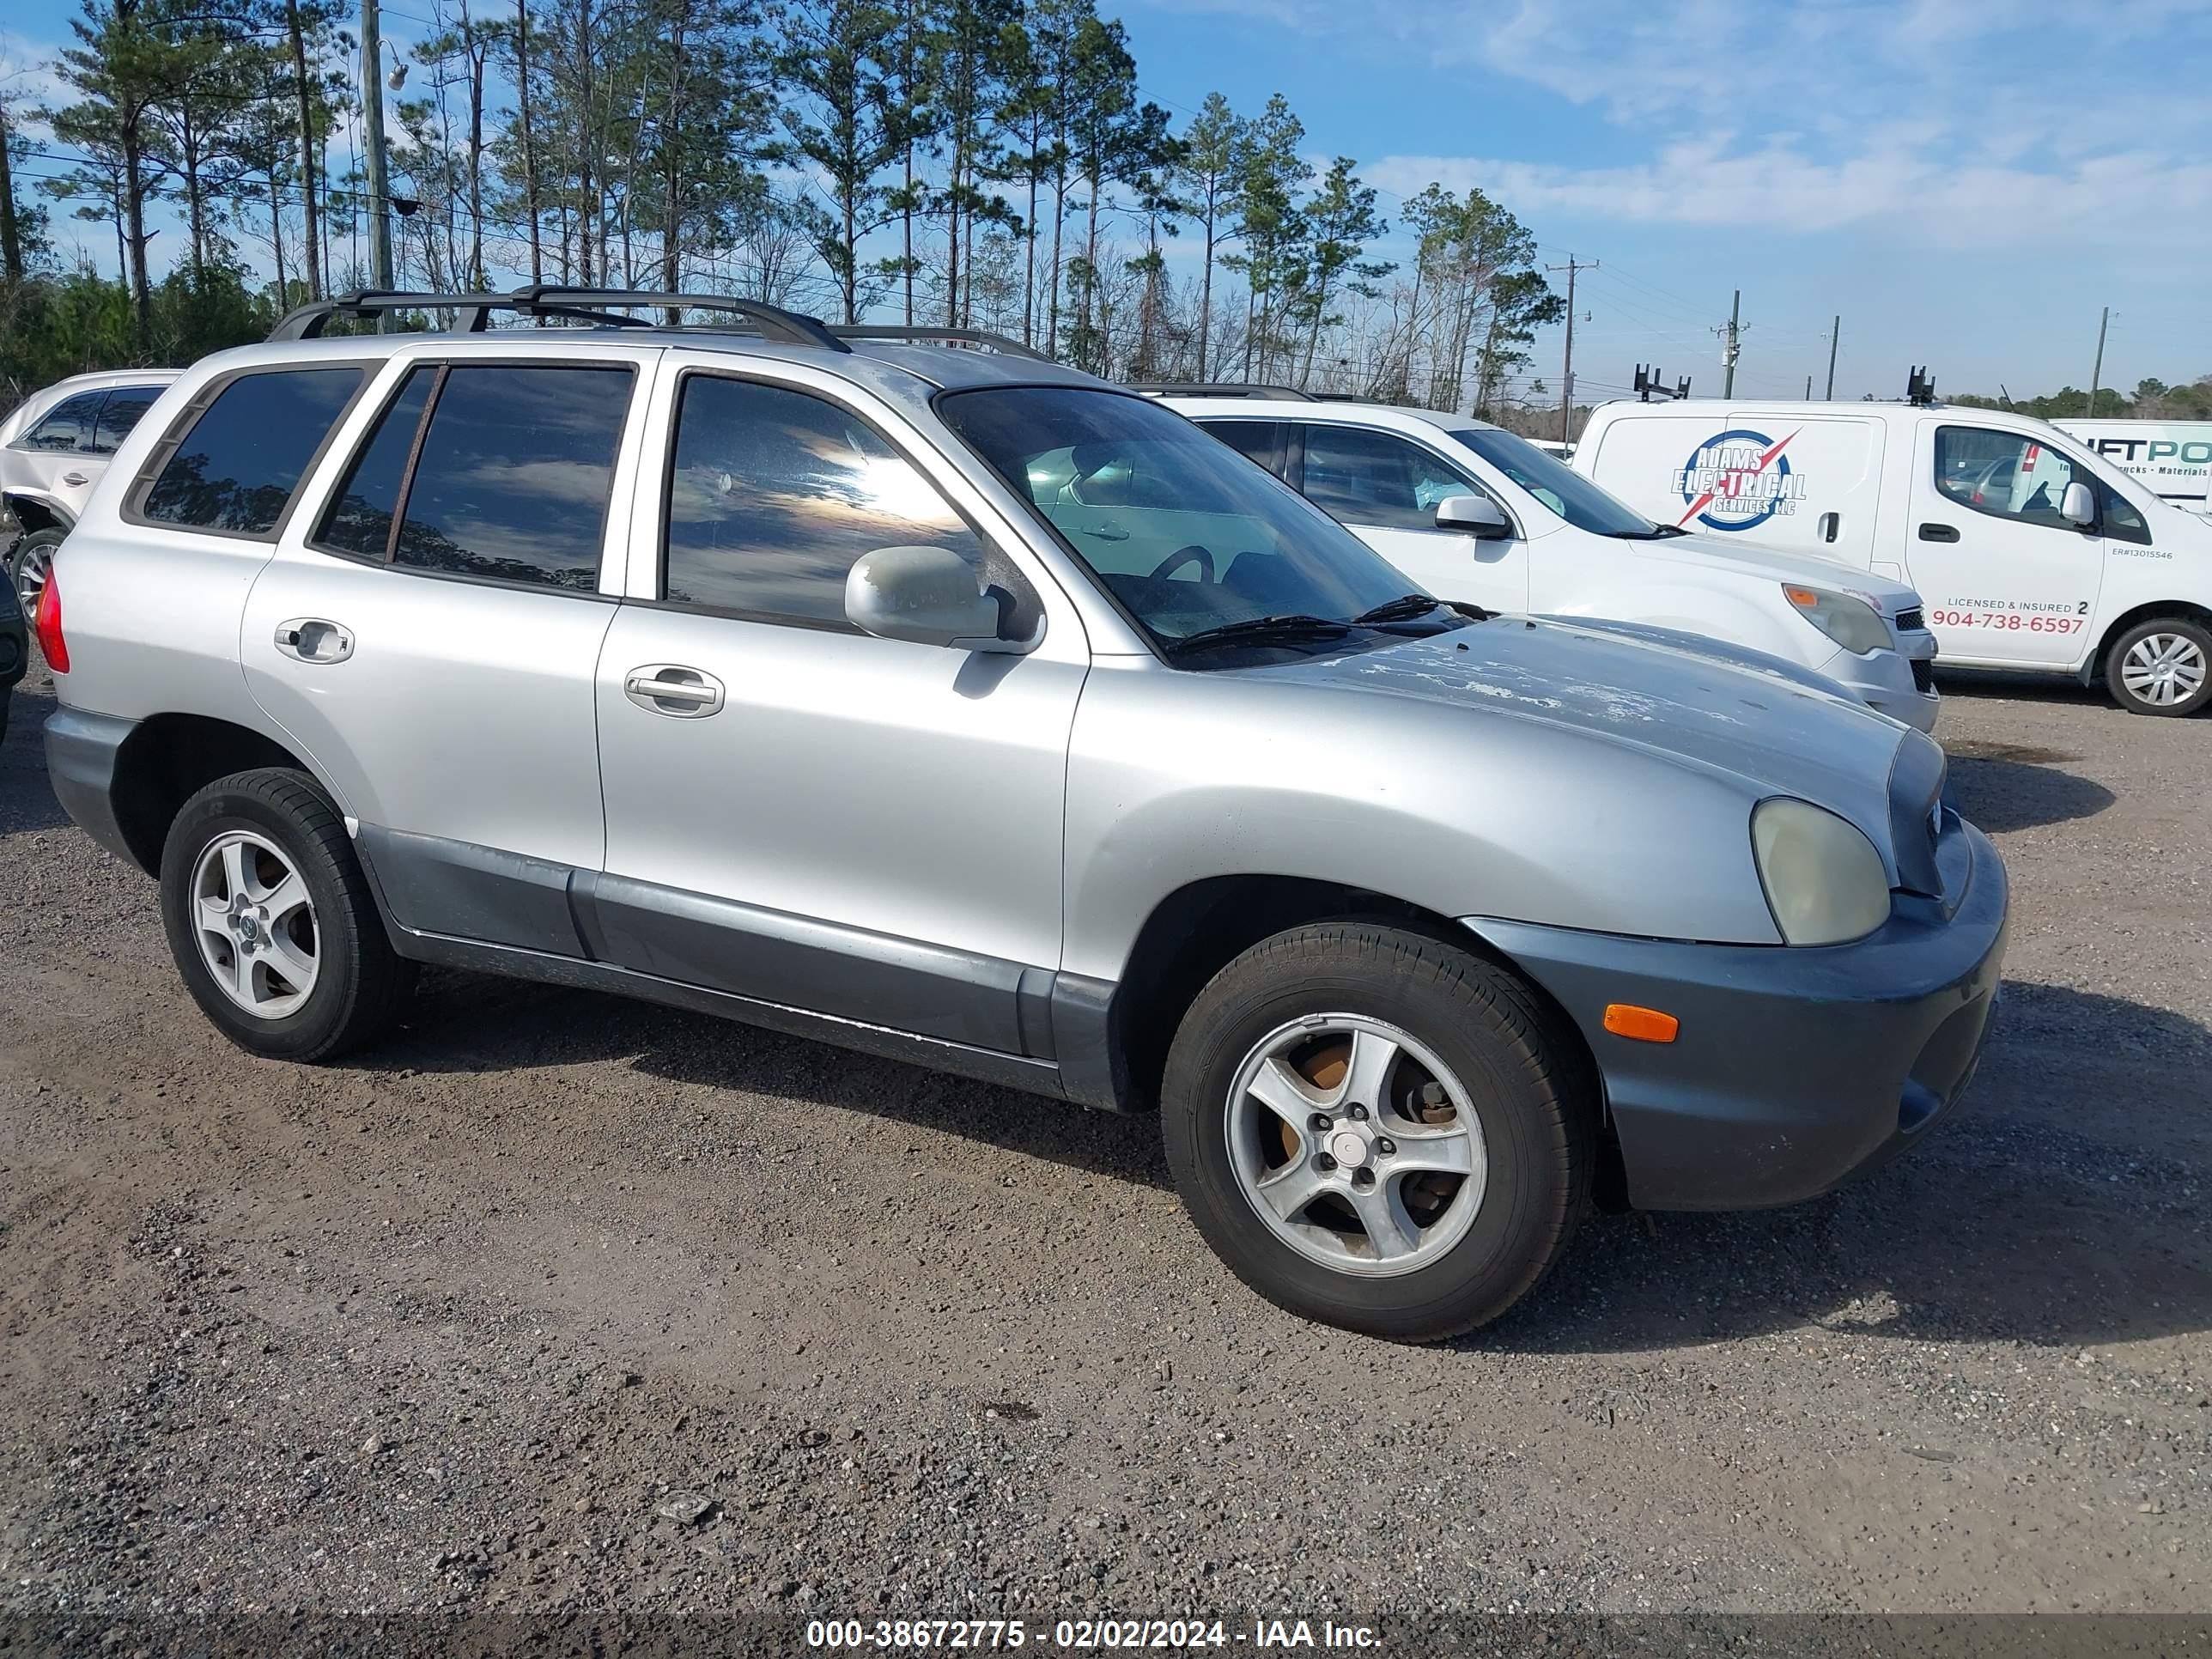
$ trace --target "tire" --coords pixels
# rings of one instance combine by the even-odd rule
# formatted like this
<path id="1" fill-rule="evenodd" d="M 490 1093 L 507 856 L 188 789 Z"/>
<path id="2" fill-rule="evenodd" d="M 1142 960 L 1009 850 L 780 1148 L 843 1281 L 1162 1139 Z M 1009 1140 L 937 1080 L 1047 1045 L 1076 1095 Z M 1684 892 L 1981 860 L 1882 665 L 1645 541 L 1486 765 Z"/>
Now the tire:
<path id="1" fill-rule="evenodd" d="M 2153 618 L 2130 629 L 2114 641 L 2106 658 L 2106 681 L 2111 695 L 2128 712 L 2161 717 L 2183 717 L 2197 713 L 2212 701 L 2212 630 L 2200 621 L 2185 616 Z"/>
<path id="2" fill-rule="evenodd" d="M 295 770 L 264 768 L 221 778 L 191 798 L 177 815 L 166 840 L 160 878 L 162 913 L 170 947 L 185 986 L 207 1018 L 238 1046 L 256 1055 L 304 1062 L 325 1060 L 372 1042 L 391 1024 L 413 988 L 414 968 L 394 953 L 358 860 L 334 805 L 309 777 Z"/>
<path id="3" fill-rule="evenodd" d="M 1405 1342 L 1437 1341 L 1495 1320 L 1528 1292 L 1562 1251 L 1589 1202 L 1600 1097 L 1586 1055 L 1529 986 L 1511 974 L 1443 941 L 1384 923 L 1341 922 L 1303 927 L 1262 941 L 1223 968 L 1193 1002 L 1171 1045 L 1162 1091 L 1163 1136 L 1176 1188 L 1201 1235 L 1247 1286 L 1289 1311 L 1324 1323 Z"/>
<path id="4" fill-rule="evenodd" d="M 51 527 L 26 534 L 17 541 L 7 559 L 8 576 L 15 591 L 27 625 L 35 619 L 38 598 L 51 570 L 53 550 L 64 541 L 66 532 Z"/>

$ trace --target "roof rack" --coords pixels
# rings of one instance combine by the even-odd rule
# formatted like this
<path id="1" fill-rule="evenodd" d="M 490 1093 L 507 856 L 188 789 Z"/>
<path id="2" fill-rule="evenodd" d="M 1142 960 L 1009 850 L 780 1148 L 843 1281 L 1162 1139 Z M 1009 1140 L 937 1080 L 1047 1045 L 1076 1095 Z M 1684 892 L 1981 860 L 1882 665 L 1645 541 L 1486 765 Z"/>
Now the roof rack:
<path id="1" fill-rule="evenodd" d="M 1211 397 L 1267 398 L 1306 402 L 1318 401 L 1312 394 L 1288 386 L 1256 383 L 1200 383 L 1145 382 L 1131 384 L 1131 390 L 1167 397 Z"/>
<path id="2" fill-rule="evenodd" d="M 480 333 L 488 330 L 490 313 L 498 310 L 535 318 L 556 318 L 617 327 L 651 328 L 650 319 L 619 314 L 607 307 L 709 310 L 730 313 L 751 324 L 763 338 L 781 343 L 811 345 L 845 353 L 850 349 L 818 319 L 762 302 L 726 296 L 559 286 L 540 283 L 519 288 L 509 294 L 434 294 L 368 289 L 302 306 L 286 314 L 271 331 L 270 340 L 317 338 L 333 316 L 361 317 L 404 310 L 453 309 L 464 314 L 458 331 Z"/>
<path id="3" fill-rule="evenodd" d="M 828 325 L 830 332 L 839 340 L 850 340 L 957 344 L 988 349 L 996 355 L 1012 356 L 1040 362 L 1052 362 L 1046 355 L 1001 334 L 972 328 L 855 324 Z"/>

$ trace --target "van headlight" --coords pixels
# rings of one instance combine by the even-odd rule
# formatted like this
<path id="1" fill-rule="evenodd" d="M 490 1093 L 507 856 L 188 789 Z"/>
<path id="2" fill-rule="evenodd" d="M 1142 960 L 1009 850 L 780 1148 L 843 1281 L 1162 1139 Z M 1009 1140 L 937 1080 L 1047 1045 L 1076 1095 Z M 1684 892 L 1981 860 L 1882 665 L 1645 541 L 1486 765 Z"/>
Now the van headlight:
<path id="1" fill-rule="evenodd" d="M 1861 654 L 1890 647 L 1893 643 L 1890 629 L 1876 609 L 1866 600 L 1855 595 L 1814 588 L 1795 583 L 1784 583 L 1782 588 L 1788 601 L 1812 624 L 1843 648 Z"/>
<path id="2" fill-rule="evenodd" d="M 1890 892 L 1886 870 L 1874 845 L 1859 829 L 1830 811 L 1793 798 L 1772 798 L 1759 803 L 1752 814 L 1751 829 L 1755 860 L 1769 906 L 1784 939 L 1791 945 L 1825 945 L 1860 939 L 1882 925 L 1890 915 Z"/>

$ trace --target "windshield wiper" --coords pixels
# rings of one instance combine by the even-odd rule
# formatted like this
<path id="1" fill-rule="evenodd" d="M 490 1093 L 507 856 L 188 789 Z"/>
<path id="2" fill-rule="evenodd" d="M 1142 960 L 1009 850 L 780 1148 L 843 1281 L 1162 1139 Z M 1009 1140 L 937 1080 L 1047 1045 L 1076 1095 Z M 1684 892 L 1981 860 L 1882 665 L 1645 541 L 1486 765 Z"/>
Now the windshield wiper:
<path id="1" fill-rule="evenodd" d="M 1179 654 L 1193 650 L 1245 644 L 1322 642 L 1343 638 L 1353 626 L 1351 623 L 1300 613 L 1250 618 L 1208 629 L 1169 643 L 1170 653 Z"/>
<path id="2" fill-rule="evenodd" d="M 1357 624 L 1371 624 L 1409 621 L 1425 616 L 1443 603 L 1427 594 L 1410 593 L 1370 608 L 1351 620 Z"/>
<path id="3" fill-rule="evenodd" d="M 1655 524 L 1644 531 L 1618 531 L 1609 533 L 1612 538 L 1634 540 L 1659 540 L 1689 535 L 1690 532 L 1680 526 Z"/>

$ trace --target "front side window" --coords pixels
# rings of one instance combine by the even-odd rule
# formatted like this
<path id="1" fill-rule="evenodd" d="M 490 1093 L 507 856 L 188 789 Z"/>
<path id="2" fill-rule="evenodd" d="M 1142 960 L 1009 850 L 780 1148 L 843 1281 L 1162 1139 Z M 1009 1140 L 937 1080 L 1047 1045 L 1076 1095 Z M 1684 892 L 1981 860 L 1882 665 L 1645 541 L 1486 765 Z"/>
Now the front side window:
<path id="1" fill-rule="evenodd" d="M 68 397 L 36 423 L 23 441 L 25 447 L 39 452 L 65 452 L 89 448 L 100 407 L 106 394 L 93 391 Z"/>
<path id="2" fill-rule="evenodd" d="M 2064 454 L 2028 434 L 1984 428 L 1947 426 L 1937 428 L 1934 465 L 1937 487 L 1948 499 L 1977 513 L 2055 529 L 2075 529 L 2061 513 L 2066 489 L 2078 477 L 2074 465 Z"/>
<path id="3" fill-rule="evenodd" d="M 142 419 L 166 388 L 159 386 L 115 388 L 107 393 L 100 407 L 90 446 L 94 453 L 111 454 Z"/>
<path id="4" fill-rule="evenodd" d="M 939 398 L 939 416 L 1054 532 L 1152 637 L 1180 661 L 1197 636 L 1267 618 L 1319 618 L 1333 626 L 1312 633 L 1308 648 L 1339 650 L 1375 642 L 1352 622 L 1407 595 L 1407 580 L 1346 529 L 1183 417 L 1143 398 L 1082 387 L 1034 386 L 966 390 Z M 1447 613 L 1428 628 L 1458 625 Z"/>
<path id="5" fill-rule="evenodd" d="M 561 366 L 461 364 L 440 369 L 417 459 L 400 495 L 402 520 L 390 556 L 397 566 L 448 574 L 578 592 L 596 592 L 619 441 L 630 402 L 634 370 L 627 365 Z M 398 441 L 383 429 L 407 426 L 404 392 L 382 423 L 337 506 L 341 521 L 353 501 L 350 532 L 358 538 L 374 538 L 376 469 L 388 467 Z"/>
<path id="6" fill-rule="evenodd" d="M 1573 526 L 1595 534 L 1625 539 L 1651 539 L 1663 533 L 1653 522 L 1551 454 L 1515 434 L 1496 428 L 1471 428 L 1452 433 L 1453 437 Z"/>
<path id="7" fill-rule="evenodd" d="M 245 535 L 265 535 L 278 524 L 307 468 L 362 383 L 364 372 L 356 365 L 249 373 L 226 382 L 178 441 L 149 489 L 139 508 L 143 518 L 155 523 Z"/>
<path id="8" fill-rule="evenodd" d="M 1350 428 L 1315 425 L 1304 428 L 1304 491 L 1307 497 L 1340 522 L 1410 530 L 1434 530 L 1436 505 L 1448 498 L 1480 493 L 1469 480 L 1425 447 L 1394 434 Z"/>
<path id="9" fill-rule="evenodd" d="M 986 549 L 925 476 L 872 428 L 834 404 L 803 392 L 696 373 L 683 381 L 666 513 L 663 594 L 665 600 L 766 621 L 844 628 L 844 584 L 855 561 L 876 549 L 908 544 L 946 547 L 972 562 L 985 580 Z"/>

